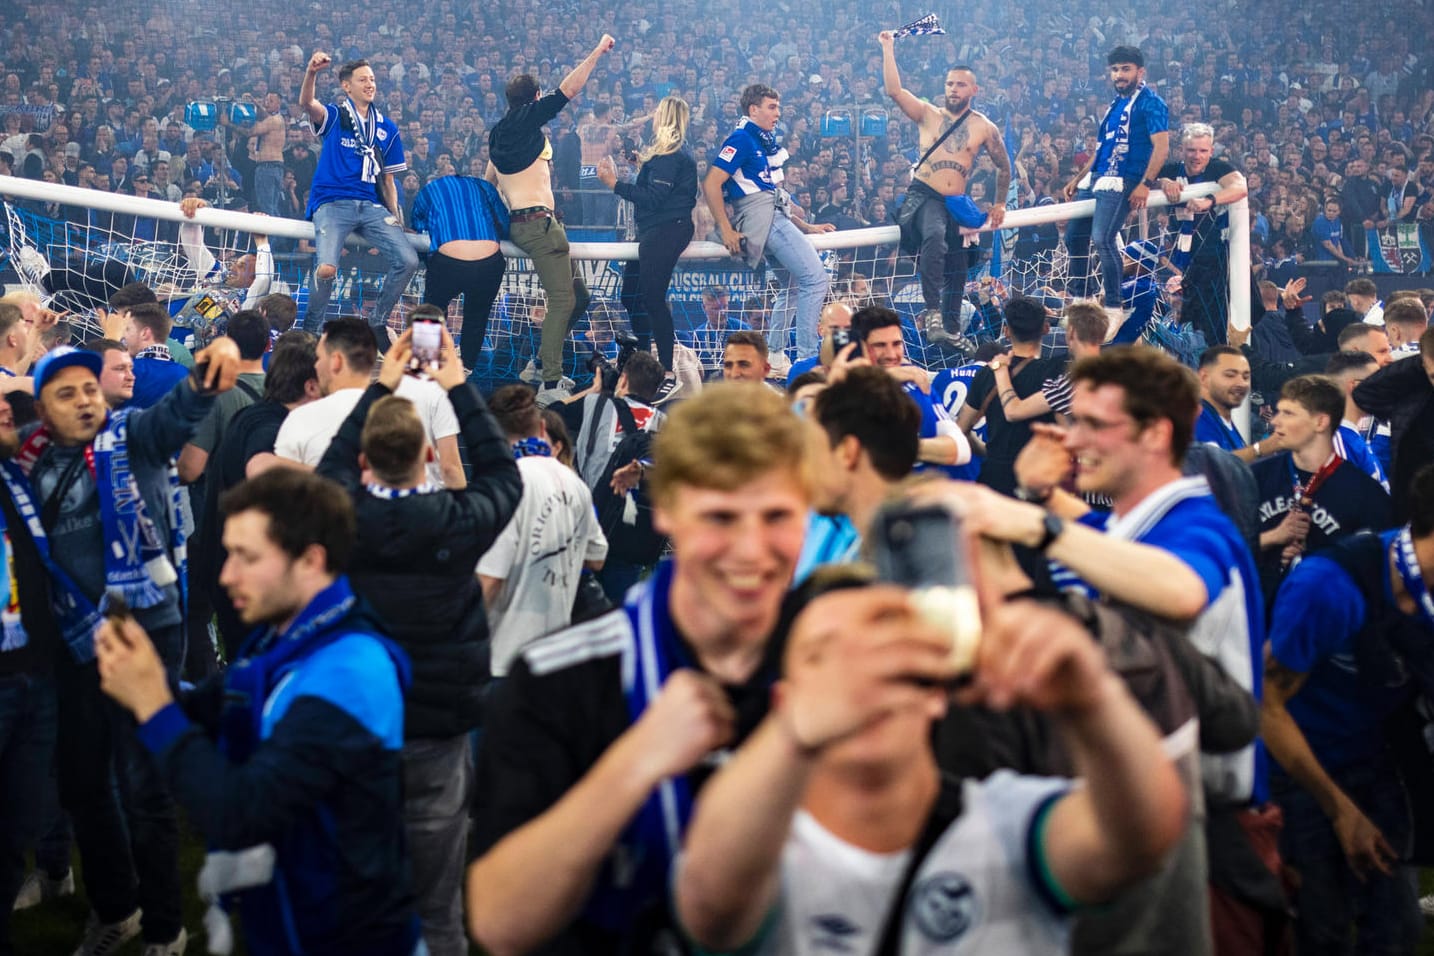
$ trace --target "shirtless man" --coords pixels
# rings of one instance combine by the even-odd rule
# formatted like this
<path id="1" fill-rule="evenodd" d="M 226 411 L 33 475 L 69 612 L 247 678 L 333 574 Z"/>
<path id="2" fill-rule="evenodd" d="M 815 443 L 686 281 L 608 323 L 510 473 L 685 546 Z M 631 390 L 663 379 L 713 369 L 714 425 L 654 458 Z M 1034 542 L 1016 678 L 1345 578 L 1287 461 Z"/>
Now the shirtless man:
<path id="1" fill-rule="evenodd" d="M 254 126 L 249 141 L 249 156 L 255 162 L 254 183 L 256 203 L 259 211 L 271 216 L 279 216 L 283 190 L 284 158 L 283 152 L 288 129 L 282 110 L 282 99 L 277 92 L 269 92 L 258 104 L 261 116 Z"/>
<path id="2" fill-rule="evenodd" d="M 933 106 L 903 87 L 894 54 L 894 33 L 884 30 L 878 37 L 882 50 L 884 90 L 908 118 L 919 124 L 919 147 L 925 159 L 913 170 L 912 181 L 905 202 L 915 203 L 913 227 L 920 240 L 917 259 L 925 310 L 917 322 L 931 342 L 954 339 L 961 332 L 961 308 L 969 262 L 965 240 L 955 219 L 947 212 L 946 197 L 964 196 L 980 150 L 985 149 L 998 174 L 989 216 L 990 227 L 999 228 L 1003 223 L 1012 167 L 997 125 L 971 107 L 980 89 L 970 68 L 955 66 L 946 74 L 944 107 Z"/>
<path id="3" fill-rule="evenodd" d="M 588 117 L 578 125 L 577 130 L 581 145 L 580 188 L 583 222 L 585 226 L 602 228 L 614 226 L 616 222 L 617 196 L 598 179 L 597 170 L 598 163 L 617 154 L 621 146 L 620 129 L 611 122 L 609 104 L 595 103 Z"/>
<path id="4" fill-rule="evenodd" d="M 510 210 L 510 239 L 531 258 L 547 299 L 548 317 L 542 327 L 539 359 L 542 381 L 538 404 L 545 406 L 567 395 L 560 395 L 563 343 L 576 319 L 585 310 L 589 297 L 585 285 L 573 272 L 565 230 L 553 216 L 554 201 L 551 170 L 552 146 L 541 130 L 583 88 L 599 58 L 613 48 L 615 40 L 605 33 L 595 48 L 561 82 L 557 89 L 539 99 L 539 82 L 531 74 L 522 74 L 509 81 L 505 91 L 509 110 L 490 132 L 487 179 L 494 183 Z"/>

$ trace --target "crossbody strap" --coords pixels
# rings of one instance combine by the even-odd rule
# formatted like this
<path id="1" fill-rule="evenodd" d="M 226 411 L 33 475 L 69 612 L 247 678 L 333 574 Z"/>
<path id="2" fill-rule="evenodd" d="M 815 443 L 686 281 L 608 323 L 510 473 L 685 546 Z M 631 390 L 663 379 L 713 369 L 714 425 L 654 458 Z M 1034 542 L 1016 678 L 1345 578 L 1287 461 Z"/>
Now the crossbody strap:
<path id="1" fill-rule="evenodd" d="M 906 902 L 917 873 L 940 837 L 961 814 L 964 805 L 961 780 L 943 773 L 940 778 L 940 789 L 919 840 L 912 849 L 912 854 L 884 921 L 883 928 L 874 956 L 897 956 L 900 948 L 903 918 Z"/>
<path id="2" fill-rule="evenodd" d="M 982 420 L 986 415 L 988 408 L 1000 387 L 994 383 L 992 388 L 988 393 L 981 406 L 976 421 Z M 1035 357 L 1026 357 L 1011 365 L 1011 376 L 1014 386 L 1014 379 Z"/>
<path id="3" fill-rule="evenodd" d="M 964 124 L 971 114 L 970 108 L 947 129 L 926 151 L 912 168 L 913 173 L 923 165 L 934 152 L 938 148 L 960 127 Z"/>

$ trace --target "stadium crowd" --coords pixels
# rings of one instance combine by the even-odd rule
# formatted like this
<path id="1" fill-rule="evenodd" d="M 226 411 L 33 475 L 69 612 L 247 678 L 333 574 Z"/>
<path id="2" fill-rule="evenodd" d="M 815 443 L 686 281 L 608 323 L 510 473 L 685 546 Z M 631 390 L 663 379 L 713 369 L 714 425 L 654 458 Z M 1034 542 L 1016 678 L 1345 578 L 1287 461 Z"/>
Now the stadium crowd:
<path id="1" fill-rule="evenodd" d="M 687 2 L 600 10 L 593 4 L 334 12 L 257 0 L 238 28 L 191 23 L 152 7 L 53 11 L 24 0 L 0 13 L 0 172 L 178 201 L 184 288 L 155 288 L 128 262 L 56 259 L 11 237 L 17 289 L 0 298 L 0 564 L 0 954 L 28 917 L 80 893 L 91 910 L 73 953 L 178 956 L 199 943 L 182 905 L 198 891 L 207 946 L 268 954 L 751 953 L 1416 953 L 1434 897 L 1420 898 L 1419 866 L 1434 864 L 1430 703 L 1434 697 L 1434 289 L 1384 290 L 1367 272 L 1366 230 L 1434 221 L 1434 85 L 1422 36 L 1434 14 L 1413 2 L 1364 18 L 1275 4 L 1146 22 L 1109 3 L 941 14 L 949 33 L 903 36 L 840 3 L 737 5 L 720 18 Z M 527 254 L 546 297 L 528 304 L 528 383 L 481 390 L 473 371 L 483 339 L 455 342 L 446 307 L 461 292 L 465 327 L 486 326 L 503 272 L 500 237 Z M 704 288 L 702 326 L 678 336 L 664 295 L 680 241 L 709 234 L 750 267 L 772 259 L 791 281 L 753 313 Z M 1016 259 L 1064 248 L 1067 280 L 1008 289 L 980 270 L 963 225 L 1001 226 L 1007 183 L 1019 206 L 1089 196 L 1095 216 L 1020 236 Z M 192 219 L 204 204 L 315 221 L 312 274 L 299 297 L 275 283 L 270 240 L 225 263 Z M 911 259 L 924 308 L 914 330 L 860 271 L 834 284 L 806 236 L 897 218 L 902 241 L 869 261 Z M 617 228 L 615 193 L 632 203 L 640 257 L 611 301 L 594 301 L 569 258 L 566 230 Z M 1227 315 L 1220 207 L 1249 195 L 1257 245 L 1250 316 Z M 326 310 L 349 232 L 377 249 L 389 272 L 369 317 Z M 1166 245 L 1115 242 L 1131 211 L 1202 182 L 1215 190 L 1168 213 Z M 430 235 L 425 299 L 391 332 L 389 311 L 421 264 L 400 227 L 418 220 Z M 851 143 L 819 134 L 828 110 L 888 108 L 886 135 Z M 190 102 L 253 102 L 253 123 L 195 131 Z M 1335 259 L 1341 280 L 1308 315 L 1298 260 Z M 572 327 L 587 313 L 591 387 L 563 380 Z M 1183 289 L 1177 341 L 1152 334 L 1153 299 Z M 198 836 L 207 851 L 196 889 L 181 881 L 181 847 Z M 213 308 L 225 321 L 187 340 L 180 325 Z M 693 344 L 721 359 L 705 384 Z"/>

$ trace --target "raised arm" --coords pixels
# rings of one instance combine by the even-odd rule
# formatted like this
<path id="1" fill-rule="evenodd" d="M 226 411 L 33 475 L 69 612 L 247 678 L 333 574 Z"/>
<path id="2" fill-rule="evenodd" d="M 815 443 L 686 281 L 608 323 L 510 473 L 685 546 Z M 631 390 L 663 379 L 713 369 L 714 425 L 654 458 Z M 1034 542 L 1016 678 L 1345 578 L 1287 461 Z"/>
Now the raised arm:
<path id="1" fill-rule="evenodd" d="M 305 112 L 314 127 L 318 129 L 327 117 L 327 112 L 323 104 L 315 98 L 315 86 L 317 74 L 323 70 L 332 60 L 330 55 L 322 51 L 316 51 L 309 60 L 299 93 L 298 104 Z"/>
<path id="2" fill-rule="evenodd" d="M 583 88 L 600 58 L 614 47 L 614 37 L 604 33 L 602 38 L 589 54 L 560 82 L 559 88 L 569 100 L 574 99 Z"/>
<path id="3" fill-rule="evenodd" d="M 923 101 L 902 86 L 899 72 L 894 55 L 894 33 L 888 30 L 880 32 L 878 39 L 882 52 L 882 73 L 885 93 L 892 99 L 909 119 L 919 123 L 926 117 L 927 106 Z"/>

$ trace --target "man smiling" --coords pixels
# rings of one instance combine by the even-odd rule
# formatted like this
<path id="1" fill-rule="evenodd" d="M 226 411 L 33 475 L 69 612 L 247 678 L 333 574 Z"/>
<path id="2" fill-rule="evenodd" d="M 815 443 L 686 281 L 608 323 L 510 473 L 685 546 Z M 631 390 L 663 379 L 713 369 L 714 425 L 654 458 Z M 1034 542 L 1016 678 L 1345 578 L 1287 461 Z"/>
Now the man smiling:
<path id="1" fill-rule="evenodd" d="M 776 392 L 750 383 L 720 383 L 681 405 L 655 442 L 649 480 L 659 528 L 671 538 L 674 556 L 629 593 L 625 607 L 532 645 L 515 661 L 489 709 L 477 768 L 474 845 L 478 857 L 468 870 L 467 907 L 471 935 L 490 952 L 545 951 L 650 951 L 654 937 L 672 925 L 666 907 L 669 863 L 679 847 L 692 797 L 728 748 L 740 742 L 763 718 L 780 656 L 772 639 L 802 544 L 811 497 L 806 428 Z"/>

